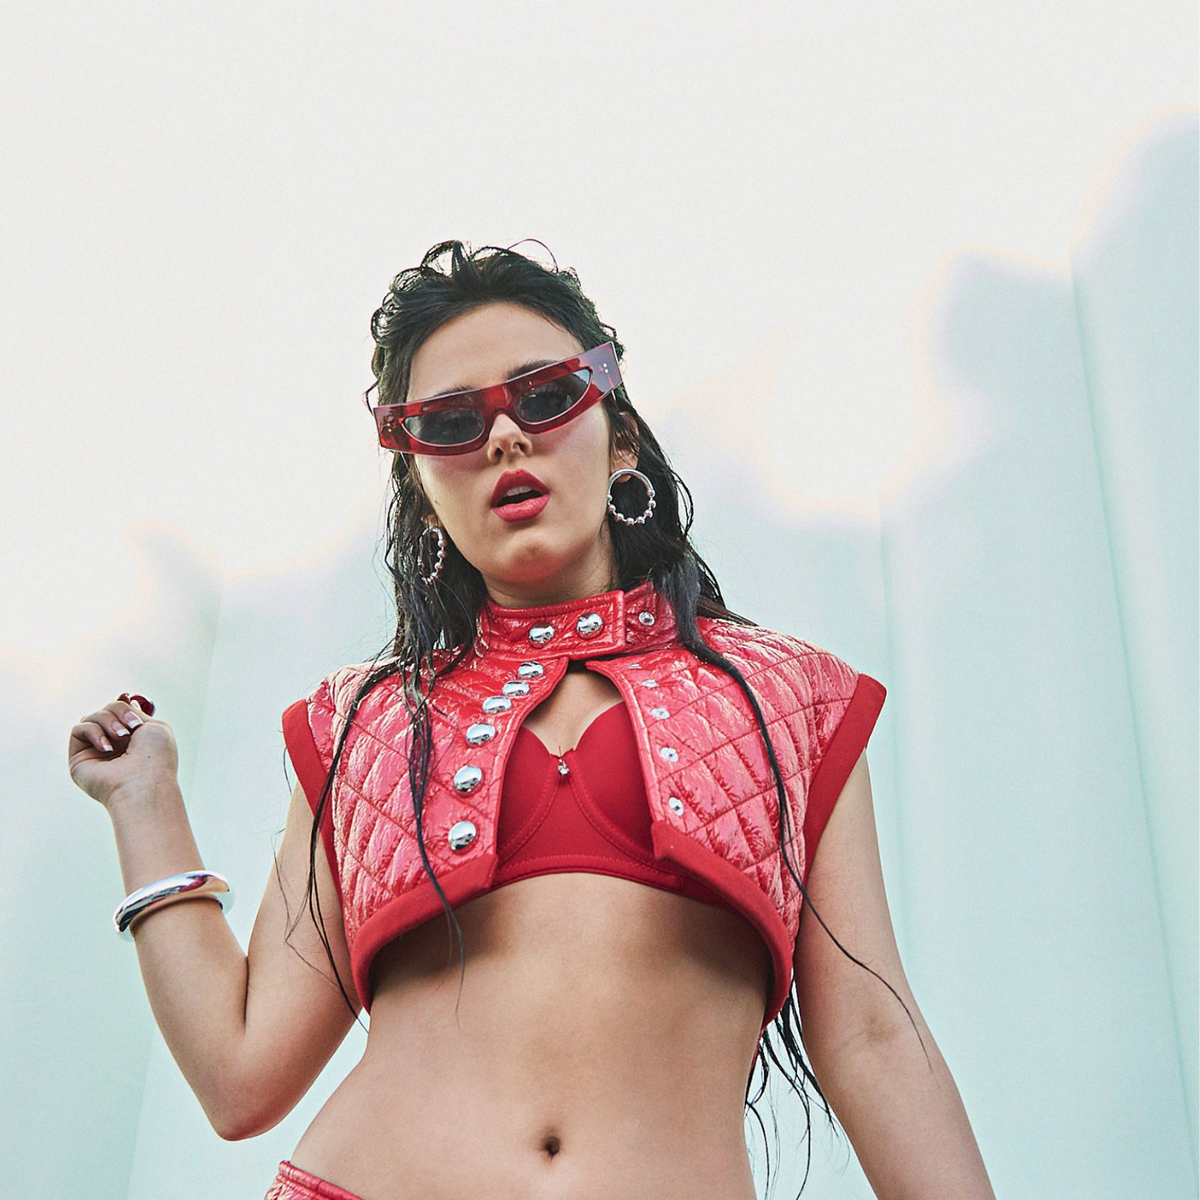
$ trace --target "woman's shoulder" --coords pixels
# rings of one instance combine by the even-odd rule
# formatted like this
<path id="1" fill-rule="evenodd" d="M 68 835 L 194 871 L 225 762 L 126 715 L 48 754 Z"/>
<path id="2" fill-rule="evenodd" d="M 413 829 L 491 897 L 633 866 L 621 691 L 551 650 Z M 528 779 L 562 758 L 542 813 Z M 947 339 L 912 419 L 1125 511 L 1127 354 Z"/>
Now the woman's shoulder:
<path id="1" fill-rule="evenodd" d="M 698 627 L 706 641 L 718 648 L 722 646 L 773 656 L 780 659 L 798 659 L 828 655 L 829 651 L 810 640 L 762 625 L 746 623 L 729 619 L 702 616 L 697 619 Z"/>
<path id="2" fill-rule="evenodd" d="M 852 694 L 858 682 L 860 672 L 847 661 L 815 641 L 765 626 L 715 618 L 698 618 L 698 626 L 706 641 L 714 648 L 755 673 L 767 672 L 776 676 L 809 695 L 838 697 Z"/>
<path id="3" fill-rule="evenodd" d="M 349 707 L 365 683 L 373 676 L 375 680 L 368 692 L 388 679 L 396 678 L 399 674 L 399 658 L 395 656 L 374 658 L 361 662 L 344 664 L 329 671 L 311 688 L 307 698 L 310 703 L 344 713 Z"/>

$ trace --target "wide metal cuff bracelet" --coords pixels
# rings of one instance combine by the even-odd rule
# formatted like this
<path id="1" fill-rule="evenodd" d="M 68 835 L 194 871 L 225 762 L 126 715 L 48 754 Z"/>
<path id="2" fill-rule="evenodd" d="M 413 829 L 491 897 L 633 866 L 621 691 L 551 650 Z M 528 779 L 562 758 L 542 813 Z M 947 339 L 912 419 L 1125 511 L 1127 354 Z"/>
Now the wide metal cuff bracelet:
<path id="1" fill-rule="evenodd" d="M 232 906 L 234 895 L 226 878 L 215 872 L 200 870 L 174 875 L 143 887 L 129 894 L 115 912 L 113 918 L 117 933 L 126 940 L 134 941 L 130 925 L 152 908 L 156 909 L 181 900 L 204 897 L 211 897 L 219 902 L 226 914 Z"/>

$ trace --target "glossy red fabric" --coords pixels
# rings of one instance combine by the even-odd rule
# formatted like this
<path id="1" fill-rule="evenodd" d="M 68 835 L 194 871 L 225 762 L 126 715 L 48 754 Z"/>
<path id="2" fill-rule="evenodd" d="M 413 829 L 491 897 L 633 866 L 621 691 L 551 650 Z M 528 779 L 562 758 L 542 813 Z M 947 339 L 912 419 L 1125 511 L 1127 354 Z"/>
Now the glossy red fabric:
<path id="1" fill-rule="evenodd" d="M 277 1175 L 264 1200 L 363 1200 L 358 1195 L 295 1166 L 288 1160 L 281 1160 Z"/>
<path id="2" fill-rule="evenodd" d="M 629 879 L 738 911 L 717 892 L 690 878 L 681 869 L 656 862 L 652 845 L 651 822 L 637 748 L 625 704 L 618 702 L 595 717 L 574 747 L 560 756 L 551 753 L 534 733 L 523 727 L 519 730 L 506 769 L 499 817 L 497 851 L 500 860 L 492 887 L 537 875 L 567 871 L 585 871 Z M 560 760 L 567 768 L 565 775 L 560 769 Z"/>
<path id="3" fill-rule="evenodd" d="M 352 706 L 357 705 L 321 823 L 321 834 L 339 893 L 355 989 L 369 1012 L 372 992 L 371 966 L 379 950 L 404 932 L 443 913 L 442 896 L 457 906 L 493 888 L 505 863 L 499 849 L 507 766 L 538 754 L 521 728 L 525 715 L 555 690 L 573 660 L 608 678 L 622 698 L 643 787 L 609 803 L 592 794 L 612 767 L 606 755 L 598 772 L 587 771 L 578 798 L 545 827 L 552 857 L 564 854 L 559 820 L 607 842 L 625 877 L 641 866 L 662 872 L 653 882 L 708 888 L 761 932 L 771 952 L 774 978 L 763 1029 L 779 1014 L 790 988 L 802 897 L 781 856 L 779 794 L 755 712 L 737 680 L 681 645 L 668 599 L 649 582 L 557 604 L 512 609 L 484 600 L 473 647 L 447 672 L 453 651 L 435 651 L 440 675 L 429 708 L 432 743 L 422 820 L 424 855 L 420 851 L 408 770 L 414 729 L 397 674 L 381 679 L 358 697 L 372 661 L 337 668 L 283 713 L 283 734 L 298 776 L 315 811 Z M 821 831 L 872 730 L 887 693 L 883 685 L 817 644 L 759 626 L 701 616 L 696 624 L 703 641 L 733 662 L 748 682 L 764 719 L 783 783 L 793 837 L 788 855 L 803 880 L 807 875 Z M 620 717 L 602 715 L 591 742 L 614 734 Z M 653 863 L 638 863 L 648 817 Z M 508 830 L 514 845 L 526 831 L 518 819 Z M 612 829 L 638 833 L 625 847 Z M 548 803 L 545 790 L 523 803 Z M 586 735 L 577 752 L 587 758 Z"/>

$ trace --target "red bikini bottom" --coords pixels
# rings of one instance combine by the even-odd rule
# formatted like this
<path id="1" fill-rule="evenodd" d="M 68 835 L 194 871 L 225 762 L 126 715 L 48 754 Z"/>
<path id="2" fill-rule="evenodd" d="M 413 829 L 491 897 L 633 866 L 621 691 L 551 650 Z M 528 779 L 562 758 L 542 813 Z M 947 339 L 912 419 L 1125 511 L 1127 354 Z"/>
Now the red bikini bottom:
<path id="1" fill-rule="evenodd" d="M 294 1165 L 288 1159 L 279 1163 L 279 1172 L 264 1200 L 363 1200 L 359 1196 L 337 1185 L 324 1180 Z"/>

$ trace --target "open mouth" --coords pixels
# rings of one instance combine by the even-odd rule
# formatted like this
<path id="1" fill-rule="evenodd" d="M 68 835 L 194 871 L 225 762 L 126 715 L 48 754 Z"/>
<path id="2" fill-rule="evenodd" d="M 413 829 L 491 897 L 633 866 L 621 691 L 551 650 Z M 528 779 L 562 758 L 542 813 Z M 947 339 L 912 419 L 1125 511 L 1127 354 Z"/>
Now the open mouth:
<path id="1" fill-rule="evenodd" d="M 523 488 L 520 493 L 509 497 L 502 497 L 490 510 L 499 519 L 507 523 L 524 522 L 537 517 L 545 508 L 549 502 L 549 494 L 533 489 Z"/>
<path id="2" fill-rule="evenodd" d="M 547 494 L 539 490 L 525 485 L 512 490 L 506 495 L 501 497 L 492 507 L 501 508 L 522 503 Z"/>

